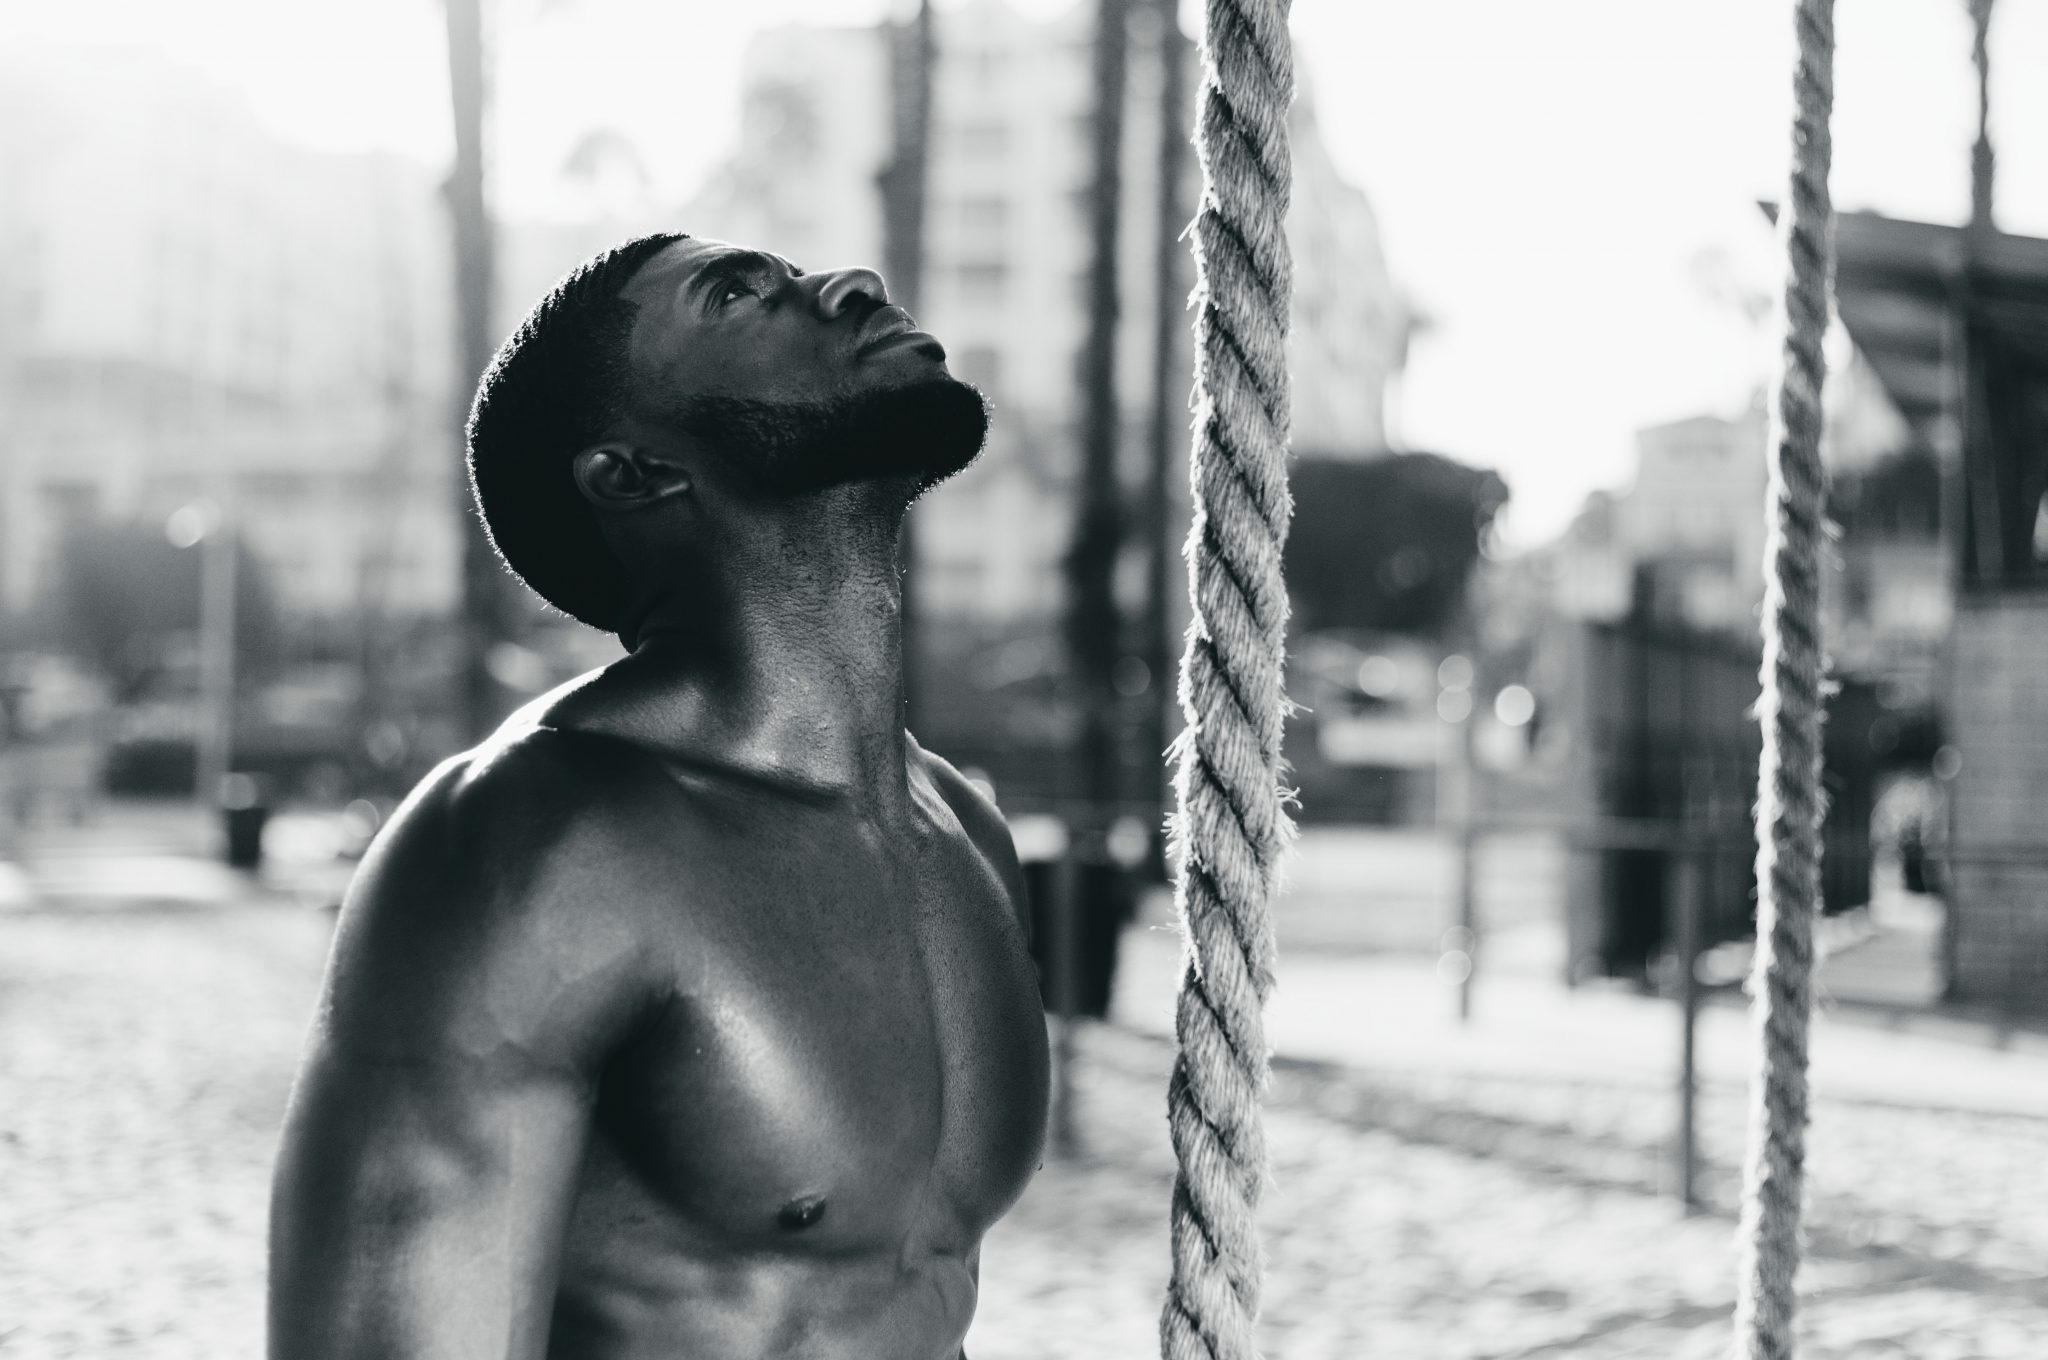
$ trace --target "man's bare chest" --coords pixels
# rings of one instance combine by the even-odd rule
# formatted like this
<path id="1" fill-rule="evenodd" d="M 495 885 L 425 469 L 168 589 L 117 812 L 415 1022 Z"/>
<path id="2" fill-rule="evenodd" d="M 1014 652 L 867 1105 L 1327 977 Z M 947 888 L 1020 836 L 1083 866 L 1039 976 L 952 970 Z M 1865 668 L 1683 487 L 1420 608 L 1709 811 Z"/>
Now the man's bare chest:
<path id="1" fill-rule="evenodd" d="M 585 1209 L 656 1210 L 702 1249 L 856 1250 L 930 1235 L 936 1248 L 965 1250 L 1020 1191 L 1037 1163 L 1044 1133 L 1046 1042 L 1035 975 L 1000 878 L 964 841 L 905 855 L 862 838 L 799 829 L 779 846 L 730 844 L 716 865 L 693 864 L 690 881 L 714 884 L 729 897 L 660 940 L 676 976 L 675 1000 L 607 1069 L 599 1093 Z"/>

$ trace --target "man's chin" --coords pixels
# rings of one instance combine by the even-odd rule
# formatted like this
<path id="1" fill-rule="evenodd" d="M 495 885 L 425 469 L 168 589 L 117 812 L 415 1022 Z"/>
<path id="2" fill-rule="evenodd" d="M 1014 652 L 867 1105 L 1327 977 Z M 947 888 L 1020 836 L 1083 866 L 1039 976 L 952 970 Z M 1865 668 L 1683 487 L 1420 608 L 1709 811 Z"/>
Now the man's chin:
<path id="1" fill-rule="evenodd" d="M 823 403 L 788 404 L 725 398 L 695 398 L 676 413 L 677 422 L 704 437 L 744 494 L 772 498 L 804 495 L 851 483 L 902 484 L 910 498 L 923 493 L 969 466 L 981 452 L 990 422 L 987 402 L 975 387 L 943 373 L 911 383 L 878 388 Z"/>
<path id="2" fill-rule="evenodd" d="M 983 451 L 989 423 L 989 406 L 981 391 L 964 381 L 945 376 L 871 393 L 855 401 L 840 475 L 846 480 L 909 478 L 917 495 L 929 490 L 970 466 Z"/>

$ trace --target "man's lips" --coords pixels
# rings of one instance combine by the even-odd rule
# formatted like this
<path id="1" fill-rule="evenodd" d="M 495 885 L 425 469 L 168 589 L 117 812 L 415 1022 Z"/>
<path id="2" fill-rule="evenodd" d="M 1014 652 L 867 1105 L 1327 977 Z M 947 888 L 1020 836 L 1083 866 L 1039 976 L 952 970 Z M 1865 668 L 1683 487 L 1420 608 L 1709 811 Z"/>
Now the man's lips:
<path id="1" fill-rule="evenodd" d="M 861 353 L 896 340 L 911 340 L 937 346 L 936 338 L 917 329 L 911 316 L 900 307 L 886 306 L 877 311 L 863 326 L 857 348 Z"/>

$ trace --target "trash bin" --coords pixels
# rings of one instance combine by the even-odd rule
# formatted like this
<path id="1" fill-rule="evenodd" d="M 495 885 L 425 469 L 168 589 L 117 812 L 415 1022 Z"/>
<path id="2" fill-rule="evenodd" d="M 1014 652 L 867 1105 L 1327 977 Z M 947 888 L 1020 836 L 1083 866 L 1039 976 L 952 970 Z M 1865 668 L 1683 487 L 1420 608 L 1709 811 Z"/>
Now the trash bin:
<path id="1" fill-rule="evenodd" d="M 219 800 L 224 832 L 225 858 L 229 866 L 241 869 L 254 869 L 260 866 L 262 857 L 262 836 L 271 811 L 267 789 L 260 777 L 245 773 L 234 773 L 223 778 Z"/>
<path id="2" fill-rule="evenodd" d="M 1073 894 L 1073 1009 L 1079 1017 L 1106 1018 L 1113 989 L 1121 935 L 1136 913 L 1138 875 L 1101 845 L 1090 846 L 1070 837 L 1066 827 L 1049 818 L 1018 818 L 1012 828 L 1018 845 L 1032 925 L 1031 949 L 1048 1011 L 1057 1009 L 1059 998 L 1054 976 L 1057 956 L 1058 900 L 1063 872 Z"/>

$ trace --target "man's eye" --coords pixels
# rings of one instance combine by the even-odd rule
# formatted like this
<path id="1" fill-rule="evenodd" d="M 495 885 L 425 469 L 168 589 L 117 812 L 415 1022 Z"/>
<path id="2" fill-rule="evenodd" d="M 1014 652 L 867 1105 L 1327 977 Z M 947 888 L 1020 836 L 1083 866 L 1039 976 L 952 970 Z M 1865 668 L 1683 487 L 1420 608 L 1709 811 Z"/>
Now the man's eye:
<path id="1" fill-rule="evenodd" d="M 756 295 L 756 291 L 751 281 L 746 279 L 732 279 L 719 284 L 716 290 L 716 300 L 720 305 L 724 305 L 739 297 Z"/>

